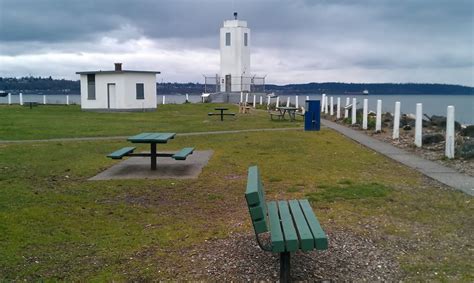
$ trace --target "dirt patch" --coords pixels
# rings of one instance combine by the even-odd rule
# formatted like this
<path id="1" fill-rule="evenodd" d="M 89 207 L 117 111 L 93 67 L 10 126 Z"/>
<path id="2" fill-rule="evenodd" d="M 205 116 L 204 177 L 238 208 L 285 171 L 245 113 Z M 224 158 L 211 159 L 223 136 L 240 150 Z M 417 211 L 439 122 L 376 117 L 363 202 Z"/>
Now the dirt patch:
<path id="1" fill-rule="evenodd" d="M 291 277 L 295 280 L 317 280 L 358 281 L 362 280 L 371 281 L 395 281 L 401 278 L 402 273 L 393 252 L 384 248 L 371 238 L 357 235 L 346 230 L 339 229 L 328 231 L 329 247 L 326 251 L 299 252 L 292 254 L 291 263 Z M 230 280 L 268 280 L 275 281 L 279 279 L 279 255 L 263 251 L 258 247 L 254 234 L 232 234 L 229 238 L 209 241 L 192 249 L 182 258 L 187 258 L 194 267 L 188 274 L 186 278 L 198 278 L 215 281 Z"/>

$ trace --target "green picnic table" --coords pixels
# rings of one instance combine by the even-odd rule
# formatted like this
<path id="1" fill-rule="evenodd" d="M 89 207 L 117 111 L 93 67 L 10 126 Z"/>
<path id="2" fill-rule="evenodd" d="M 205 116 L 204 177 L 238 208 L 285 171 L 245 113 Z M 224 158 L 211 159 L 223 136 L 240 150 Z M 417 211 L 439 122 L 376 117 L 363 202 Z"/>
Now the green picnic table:
<path id="1" fill-rule="evenodd" d="M 167 143 L 170 139 L 174 139 L 177 133 L 143 133 L 130 137 L 127 140 L 133 143 L 145 143 L 150 144 L 150 153 L 133 153 L 136 147 L 125 147 L 110 154 L 107 156 L 113 159 L 120 159 L 125 156 L 129 156 L 150 157 L 151 166 L 151 170 L 156 170 L 157 166 L 156 159 L 157 161 L 157 157 L 170 157 L 176 160 L 185 160 L 188 155 L 193 153 L 195 147 L 187 147 L 182 149 L 176 153 L 158 153 L 156 145 L 161 144 Z"/>
<path id="2" fill-rule="evenodd" d="M 283 120 L 284 118 L 286 113 L 288 113 L 289 118 L 290 116 L 290 121 L 294 121 L 295 120 L 295 116 L 297 108 L 295 107 L 277 107 L 277 110 L 281 113 Z"/>

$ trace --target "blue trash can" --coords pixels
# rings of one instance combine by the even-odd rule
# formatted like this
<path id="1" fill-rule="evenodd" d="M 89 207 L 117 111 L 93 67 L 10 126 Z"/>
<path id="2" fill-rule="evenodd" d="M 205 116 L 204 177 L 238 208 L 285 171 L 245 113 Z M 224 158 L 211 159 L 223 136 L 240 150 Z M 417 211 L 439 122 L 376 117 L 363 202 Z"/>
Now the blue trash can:
<path id="1" fill-rule="evenodd" d="M 319 131 L 320 129 L 320 100 L 306 100 L 306 109 L 304 119 L 305 117 L 305 131 Z"/>

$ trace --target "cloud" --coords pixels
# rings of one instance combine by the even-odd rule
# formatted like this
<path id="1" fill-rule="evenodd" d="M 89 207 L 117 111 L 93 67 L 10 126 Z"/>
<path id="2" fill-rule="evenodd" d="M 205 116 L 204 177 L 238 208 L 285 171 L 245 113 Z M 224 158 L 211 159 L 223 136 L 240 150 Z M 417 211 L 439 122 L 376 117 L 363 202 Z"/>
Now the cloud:
<path id="1" fill-rule="evenodd" d="M 118 0 L 74 0 L 68 1 L 46 0 L 39 1 L 13 0 L 0 0 L 0 76 L 40 75 L 75 78 L 74 71 L 93 69 L 108 69 L 114 61 L 123 61 L 126 66 L 142 69 L 152 68 L 161 71 L 163 80 L 202 81 L 201 73 L 212 74 L 219 71 L 218 32 L 223 20 L 231 18 L 234 10 L 239 11 L 239 18 L 247 20 L 252 30 L 252 70 L 259 74 L 268 74 L 267 81 L 277 83 L 316 81 L 345 81 L 349 82 L 408 81 L 450 83 L 473 85 L 474 56 L 473 5 L 471 1 L 458 0 L 454 1 L 430 0 L 409 1 L 367 0 L 356 1 L 338 0 L 302 0 L 260 1 L 204 0 L 200 1 L 182 0 L 171 1 L 141 0 L 132 1 Z"/>

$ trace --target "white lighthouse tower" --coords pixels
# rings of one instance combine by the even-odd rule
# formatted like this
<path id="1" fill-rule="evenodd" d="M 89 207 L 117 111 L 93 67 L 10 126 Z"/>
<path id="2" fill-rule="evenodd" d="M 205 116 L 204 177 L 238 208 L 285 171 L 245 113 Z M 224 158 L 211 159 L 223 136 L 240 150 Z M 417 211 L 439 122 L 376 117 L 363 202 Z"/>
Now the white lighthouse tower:
<path id="1" fill-rule="evenodd" d="M 247 21 L 237 20 L 237 14 L 235 11 L 234 16 L 234 20 L 226 20 L 220 30 L 220 92 L 231 92 L 250 91 L 251 80 L 250 65 L 250 30 L 247 26 Z"/>

